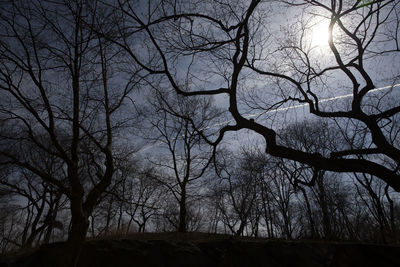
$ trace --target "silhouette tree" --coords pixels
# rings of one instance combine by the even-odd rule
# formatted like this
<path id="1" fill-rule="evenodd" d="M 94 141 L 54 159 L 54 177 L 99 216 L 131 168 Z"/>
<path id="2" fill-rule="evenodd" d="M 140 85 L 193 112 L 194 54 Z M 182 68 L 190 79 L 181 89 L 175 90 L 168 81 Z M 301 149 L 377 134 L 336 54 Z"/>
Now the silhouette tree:
<path id="1" fill-rule="evenodd" d="M 155 115 L 149 121 L 155 133 L 149 135 L 148 139 L 159 143 L 159 146 L 166 149 L 166 155 L 159 159 L 149 159 L 152 164 L 158 169 L 158 173 L 153 177 L 169 191 L 179 206 L 176 230 L 180 232 L 186 232 L 188 229 L 189 210 L 188 205 L 200 191 L 201 184 L 199 181 L 205 173 L 212 159 L 211 147 L 206 144 L 196 129 L 201 128 L 206 129 L 212 121 L 218 114 L 209 99 L 200 98 L 187 99 L 180 97 L 168 97 L 168 94 L 158 91 L 150 99 L 148 103 L 154 107 Z M 173 220 L 170 220 L 174 225 Z"/>
<path id="2" fill-rule="evenodd" d="M 399 148 L 386 129 L 395 123 L 393 119 L 400 110 L 398 103 L 389 106 L 381 104 L 388 94 L 372 97 L 380 85 L 394 84 L 399 75 L 395 70 L 381 72 L 379 76 L 375 75 L 376 71 L 396 62 L 399 44 L 397 31 L 399 6 L 399 1 L 374 1 L 367 5 L 358 5 L 357 1 L 267 1 L 254 0 L 234 2 L 196 1 L 189 3 L 185 1 L 162 1 L 157 5 L 149 4 L 147 12 L 140 13 L 130 1 L 119 1 L 117 6 L 124 18 L 120 28 L 123 38 L 113 40 L 130 54 L 132 60 L 145 68 L 148 73 L 163 77 L 178 94 L 185 96 L 221 96 L 222 105 L 230 112 L 232 120 L 220 129 L 219 136 L 209 141 L 211 145 L 218 146 L 227 132 L 248 129 L 255 132 L 265 140 L 265 151 L 271 155 L 297 161 L 321 169 L 337 172 L 368 173 L 384 181 L 397 191 L 400 191 L 400 179 L 398 169 L 400 158 Z M 277 136 L 280 128 L 266 121 L 276 107 L 284 109 L 297 104 L 305 105 L 311 115 L 338 120 L 341 126 L 358 123 L 360 128 L 369 135 L 365 142 L 351 145 L 334 151 L 328 155 L 308 152 L 278 143 Z M 316 22 L 321 19 L 327 23 L 326 30 L 329 36 L 328 44 L 322 53 L 313 45 L 309 34 Z M 139 54 L 139 50 L 128 44 L 132 43 L 129 33 L 134 29 L 141 33 L 146 44 L 149 61 Z M 288 8 L 299 16 L 290 21 L 301 20 L 287 25 L 293 30 L 279 31 L 275 25 L 282 21 L 279 12 Z M 349 104 L 329 106 L 330 99 L 336 99 L 337 94 L 346 95 Z M 192 83 L 187 87 L 181 86 L 183 77 L 190 77 Z M 384 162 L 395 162 L 394 167 Z M 361 131 L 354 131 L 354 136 L 358 135 Z M 378 157 L 386 158 L 383 163 Z M 249 112 L 255 116 L 248 117 Z"/>
<path id="3" fill-rule="evenodd" d="M 2 37 L 0 43 L 0 91 L 1 99 L 0 114 L 2 123 L 6 131 L 2 131 L 0 147 L 1 165 L 10 165 L 19 167 L 41 179 L 45 183 L 68 197 L 71 214 L 71 226 L 68 237 L 68 249 L 65 262 L 66 266 L 75 266 L 89 225 L 88 219 L 103 193 L 111 183 L 114 171 L 113 148 L 114 138 L 121 126 L 127 126 L 129 122 L 120 111 L 124 104 L 124 99 L 135 89 L 136 78 L 119 72 L 117 77 L 115 63 L 123 64 L 121 52 L 91 29 L 101 27 L 105 31 L 110 31 L 113 26 L 102 23 L 100 13 L 104 15 L 111 14 L 105 9 L 98 8 L 97 1 L 67 1 L 63 2 L 47 1 L 11 1 L 3 4 L 0 20 L 0 33 Z M 47 166 L 43 158 L 56 158 L 56 164 Z M 35 152 L 43 156 L 38 158 L 24 147 L 34 147 Z M 62 170 L 61 174 L 54 170 Z"/>
<path id="4" fill-rule="evenodd" d="M 259 188 L 257 184 L 260 180 L 260 176 L 264 166 L 253 160 L 249 153 L 241 153 L 235 156 L 232 152 L 224 151 L 220 155 L 217 166 L 217 172 L 219 179 L 215 184 L 213 189 L 217 207 L 219 211 L 222 223 L 236 236 L 243 236 L 252 220 L 257 207 L 258 193 Z M 255 219 L 253 224 L 258 225 Z"/>
<path id="5" fill-rule="evenodd" d="M 372 237 L 372 239 L 376 239 L 386 243 L 396 240 L 397 228 L 395 227 L 397 219 L 394 213 L 394 204 L 387 185 L 380 181 L 375 181 L 370 175 L 362 174 L 355 174 L 355 178 L 358 183 L 356 183 L 356 187 L 357 193 L 361 201 L 369 212 L 371 220 L 371 225 L 377 224 L 380 237 Z M 369 234 L 374 235 L 374 232 Z"/>

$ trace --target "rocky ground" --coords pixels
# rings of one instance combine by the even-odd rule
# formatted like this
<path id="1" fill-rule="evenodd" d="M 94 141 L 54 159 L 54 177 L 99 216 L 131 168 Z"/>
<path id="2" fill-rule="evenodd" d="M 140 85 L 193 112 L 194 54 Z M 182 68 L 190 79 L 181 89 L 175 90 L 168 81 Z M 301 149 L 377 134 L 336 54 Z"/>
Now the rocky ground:
<path id="1" fill-rule="evenodd" d="M 242 238 L 233 238 L 229 236 L 194 233 L 186 234 L 167 234 L 138 234 L 122 237 L 114 237 L 98 240 L 87 240 L 79 262 L 79 267 L 97 267 L 152 266 L 156 267 L 167 266 L 181 267 L 204 266 L 266 266 L 270 267 L 279 266 L 305 266 L 309 267 L 318 266 L 400 266 L 400 245 L 381 245 L 354 243 L 337 243 L 317 241 L 289 241 Z M 35 250 L 10 255 L 0 260 L 0 267 L 49 266 L 53 267 L 59 265 L 57 261 L 63 253 L 63 243 L 56 243 L 45 245 Z"/>

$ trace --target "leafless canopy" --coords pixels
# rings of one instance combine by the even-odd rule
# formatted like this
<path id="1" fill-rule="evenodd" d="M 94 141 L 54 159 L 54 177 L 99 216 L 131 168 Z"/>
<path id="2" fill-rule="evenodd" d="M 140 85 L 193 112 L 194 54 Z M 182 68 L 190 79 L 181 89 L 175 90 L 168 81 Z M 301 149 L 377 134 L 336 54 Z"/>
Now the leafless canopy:
<path id="1" fill-rule="evenodd" d="M 249 129 L 261 135 L 265 141 L 265 151 L 272 155 L 297 161 L 322 169 L 338 172 L 365 172 L 380 178 L 400 192 L 398 125 L 399 104 L 391 102 L 387 94 L 372 97 L 377 88 L 384 85 L 395 85 L 399 71 L 387 66 L 394 64 L 399 51 L 398 28 L 399 1 L 371 1 L 367 3 L 356 1 L 260 1 L 172 1 L 148 2 L 148 6 L 134 6 L 133 2 L 120 0 L 114 7 L 120 12 L 119 38 L 112 40 L 127 51 L 133 61 L 143 67 L 147 72 L 163 78 L 177 93 L 188 97 L 198 95 L 214 96 L 223 103 L 233 120 L 221 128 L 217 137 L 208 141 L 215 146 L 221 142 L 227 132 Z M 266 122 L 266 114 L 275 109 L 304 103 L 311 114 L 328 119 L 342 130 L 342 137 L 348 145 L 323 155 L 279 144 L 277 137 L 279 129 Z M 326 29 L 329 33 L 329 42 L 322 52 L 311 44 L 310 30 L 321 20 L 327 23 Z M 326 98 L 333 99 L 339 95 L 346 95 L 347 104 L 330 106 Z M 141 33 L 140 42 L 131 36 Z M 246 117 L 249 111 L 259 116 Z M 285 16 L 287 16 L 289 27 L 285 27 Z M 396 95 L 392 87 L 391 96 Z"/>

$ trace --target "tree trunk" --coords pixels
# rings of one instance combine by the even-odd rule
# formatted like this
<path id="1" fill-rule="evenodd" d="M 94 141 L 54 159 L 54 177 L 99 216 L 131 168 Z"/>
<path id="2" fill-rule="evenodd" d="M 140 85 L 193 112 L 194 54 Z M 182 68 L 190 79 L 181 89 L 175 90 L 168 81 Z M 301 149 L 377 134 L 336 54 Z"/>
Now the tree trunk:
<path id="1" fill-rule="evenodd" d="M 69 258 L 66 262 L 68 267 L 76 267 L 78 263 L 80 254 L 81 253 L 89 226 L 89 221 L 87 217 L 82 213 L 72 212 L 72 224 L 69 234 L 67 242 L 67 251 L 66 256 Z"/>
<path id="2" fill-rule="evenodd" d="M 306 211 L 308 219 L 310 226 L 310 230 L 311 238 L 317 238 L 318 236 L 316 229 L 315 224 L 313 217 L 311 206 L 306 191 L 303 187 L 299 186 L 298 187 L 301 191 L 303 195 L 306 206 Z"/>
<path id="3" fill-rule="evenodd" d="M 330 213 L 328 205 L 327 195 L 325 191 L 324 178 L 324 172 L 319 172 L 318 175 L 317 185 L 319 192 L 319 202 L 322 214 L 322 222 L 323 226 L 324 238 L 327 240 L 331 240 L 334 238 L 333 237 Z"/>
<path id="4" fill-rule="evenodd" d="M 187 218 L 186 199 L 186 191 L 184 187 L 182 190 L 180 203 L 179 217 L 179 221 L 178 232 L 187 232 L 187 223 L 186 218 Z"/>
<path id="5" fill-rule="evenodd" d="M 107 209 L 106 224 L 104 232 L 105 232 L 105 235 L 108 235 L 110 231 L 110 226 L 111 220 L 113 216 L 112 213 L 112 208 L 113 200 L 112 197 L 109 201 Z"/>
<path id="6" fill-rule="evenodd" d="M 71 227 L 68 236 L 66 252 L 65 254 L 66 260 L 64 260 L 64 266 L 72 267 L 76 267 L 78 263 L 80 254 L 83 246 L 90 223 L 89 222 L 89 217 L 88 212 L 86 212 L 83 206 L 83 191 L 81 192 L 75 192 L 75 194 L 70 197 L 71 223 Z"/>
<path id="7" fill-rule="evenodd" d="M 389 185 L 388 184 L 385 188 L 385 195 L 388 201 L 389 205 L 389 216 L 390 228 L 390 232 L 391 240 L 397 240 L 397 232 L 395 220 L 394 203 L 394 202 L 390 196 L 388 189 L 389 189 Z"/>
<path id="8" fill-rule="evenodd" d="M 247 218 L 243 219 L 242 220 L 241 218 L 239 227 L 235 234 L 235 236 L 243 236 L 243 234 L 245 227 L 247 224 Z"/>

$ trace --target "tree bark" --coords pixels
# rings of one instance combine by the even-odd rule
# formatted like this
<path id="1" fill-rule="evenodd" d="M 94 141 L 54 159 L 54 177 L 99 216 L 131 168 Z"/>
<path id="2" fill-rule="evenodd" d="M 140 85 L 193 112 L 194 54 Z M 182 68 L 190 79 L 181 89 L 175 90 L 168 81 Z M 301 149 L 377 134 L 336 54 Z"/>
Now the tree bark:
<path id="1" fill-rule="evenodd" d="M 182 188 L 181 197 L 180 204 L 179 202 L 180 207 L 179 214 L 179 221 L 178 232 L 187 232 L 187 219 L 186 221 L 187 216 L 186 199 L 186 188 Z"/>
<path id="2" fill-rule="evenodd" d="M 79 259 L 85 240 L 86 236 L 89 226 L 89 222 L 88 218 L 83 211 L 72 211 L 71 226 L 71 230 L 70 230 L 67 242 L 67 251 L 66 255 L 67 259 L 65 262 L 67 267 L 77 267 Z"/>

